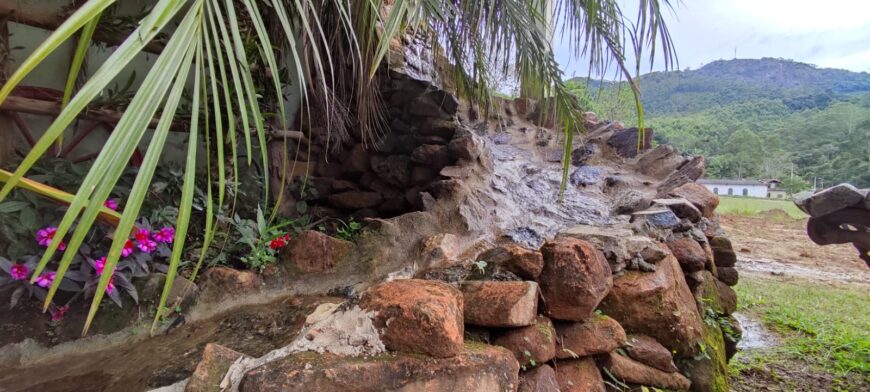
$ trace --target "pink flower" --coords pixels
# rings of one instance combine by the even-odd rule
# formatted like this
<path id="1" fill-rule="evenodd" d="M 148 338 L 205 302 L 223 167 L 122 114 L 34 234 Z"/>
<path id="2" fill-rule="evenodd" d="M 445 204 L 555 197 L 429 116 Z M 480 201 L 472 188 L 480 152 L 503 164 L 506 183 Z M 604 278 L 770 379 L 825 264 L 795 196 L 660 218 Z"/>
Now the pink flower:
<path id="1" fill-rule="evenodd" d="M 111 276 L 106 288 L 106 293 L 111 294 L 116 290 L 116 288 L 114 284 L 114 276 Z"/>
<path id="2" fill-rule="evenodd" d="M 63 319 L 65 315 L 68 311 L 69 309 L 69 305 L 63 305 L 65 306 L 58 307 L 52 311 L 51 312 L 51 320 L 53 321 L 57 321 Z"/>
<path id="3" fill-rule="evenodd" d="M 101 275 L 105 267 L 106 259 L 105 255 L 104 257 L 94 260 L 95 268 L 97 275 Z"/>
<path id="4" fill-rule="evenodd" d="M 158 231 L 152 234 L 153 239 L 158 242 L 163 243 L 171 244 L 174 239 L 175 232 L 174 228 L 170 227 L 163 227 Z"/>
<path id="5" fill-rule="evenodd" d="M 49 246 L 57 231 L 57 227 L 50 226 L 45 228 L 38 230 L 36 236 L 37 241 L 40 246 L 48 247 Z M 66 249 L 66 244 L 63 242 L 61 242 L 57 249 L 62 251 Z"/>
<path id="6" fill-rule="evenodd" d="M 149 254 L 156 249 L 157 245 L 155 241 L 148 239 L 141 241 L 138 242 L 138 247 L 141 251 L 145 253 L 149 253 Z"/>
<path id="7" fill-rule="evenodd" d="M 50 286 L 55 278 L 56 274 L 55 272 L 47 272 L 40 274 L 36 281 L 36 284 L 41 287 L 46 288 Z"/>
<path id="8" fill-rule="evenodd" d="M 133 241 L 129 240 L 127 240 L 123 248 L 121 253 L 122 257 L 126 257 L 133 253 L 134 249 L 134 245 Z"/>
<path id="9" fill-rule="evenodd" d="M 104 203 L 105 207 L 111 210 L 116 211 L 118 207 L 118 203 L 116 199 L 107 199 Z"/>
<path id="10" fill-rule="evenodd" d="M 11 268 L 10 272 L 11 276 L 15 280 L 25 280 L 29 274 L 29 270 L 27 266 L 22 264 L 14 264 Z"/>

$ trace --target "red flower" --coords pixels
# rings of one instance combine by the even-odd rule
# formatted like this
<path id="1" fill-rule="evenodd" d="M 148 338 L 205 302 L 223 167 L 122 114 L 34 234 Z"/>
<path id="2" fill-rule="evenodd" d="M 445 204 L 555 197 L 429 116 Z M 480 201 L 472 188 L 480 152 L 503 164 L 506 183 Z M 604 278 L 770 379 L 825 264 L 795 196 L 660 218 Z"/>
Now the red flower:
<path id="1" fill-rule="evenodd" d="M 68 311 L 69 309 L 69 305 L 65 305 L 60 307 L 56 307 L 52 312 L 51 310 L 51 320 L 53 321 L 57 321 L 63 319 L 65 315 Z"/>
<path id="2" fill-rule="evenodd" d="M 121 253 L 122 257 L 126 257 L 133 253 L 134 249 L 134 242 L 130 240 L 126 240 L 126 241 Z"/>
<path id="3" fill-rule="evenodd" d="M 268 245 L 271 249 L 276 250 L 285 247 L 289 242 L 291 238 L 289 234 L 284 235 L 276 238 L 272 240 L 268 243 Z"/>

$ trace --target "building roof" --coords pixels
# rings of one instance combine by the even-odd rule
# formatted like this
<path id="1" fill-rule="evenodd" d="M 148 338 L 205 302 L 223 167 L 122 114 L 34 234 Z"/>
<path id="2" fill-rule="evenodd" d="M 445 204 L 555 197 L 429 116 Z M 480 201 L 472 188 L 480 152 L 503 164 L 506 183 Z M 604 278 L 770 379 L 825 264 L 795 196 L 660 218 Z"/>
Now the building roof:
<path id="1" fill-rule="evenodd" d="M 748 180 L 726 179 L 701 179 L 696 182 L 701 184 L 714 185 L 742 185 L 747 186 L 751 185 L 760 186 L 766 186 L 763 182 L 755 180 Z"/>

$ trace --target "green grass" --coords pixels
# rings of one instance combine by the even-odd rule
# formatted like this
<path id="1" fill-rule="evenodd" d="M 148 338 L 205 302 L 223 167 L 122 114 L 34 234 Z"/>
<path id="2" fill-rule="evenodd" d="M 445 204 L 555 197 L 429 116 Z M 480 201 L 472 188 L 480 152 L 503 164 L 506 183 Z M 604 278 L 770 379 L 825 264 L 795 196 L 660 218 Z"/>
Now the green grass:
<path id="1" fill-rule="evenodd" d="M 766 326 L 782 336 L 780 345 L 769 351 L 751 354 L 743 366 L 758 366 L 769 361 L 798 360 L 808 363 L 839 378 L 854 374 L 870 383 L 870 305 L 867 287 L 834 287 L 809 283 L 783 282 L 749 276 L 745 276 L 735 288 L 740 299 L 739 311 L 751 316 L 759 317 Z"/>
<path id="2" fill-rule="evenodd" d="M 721 214 L 732 214 L 752 216 L 765 211 L 776 210 L 781 210 L 793 218 L 804 218 L 808 216 L 797 208 L 791 200 L 780 200 L 756 198 L 719 196 L 720 203 L 716 211 Z"/>

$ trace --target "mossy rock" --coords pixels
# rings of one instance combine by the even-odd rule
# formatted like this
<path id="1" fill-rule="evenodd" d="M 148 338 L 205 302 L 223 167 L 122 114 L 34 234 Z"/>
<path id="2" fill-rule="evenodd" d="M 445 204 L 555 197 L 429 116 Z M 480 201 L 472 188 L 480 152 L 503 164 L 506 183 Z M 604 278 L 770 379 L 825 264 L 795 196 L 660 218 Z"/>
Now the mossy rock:
<path id="1" fill-rule="evenodd" d="M 701 353 L 693 357 L 681 359 L 678 363 L 680 370 L 692 381 L 691 392 L 726 392 L 730 390 L 728 383 L 728 372 L 725 345 L 722 332 L 716 321 L 705 319 L 702 342 L 703 346 Z"/>

